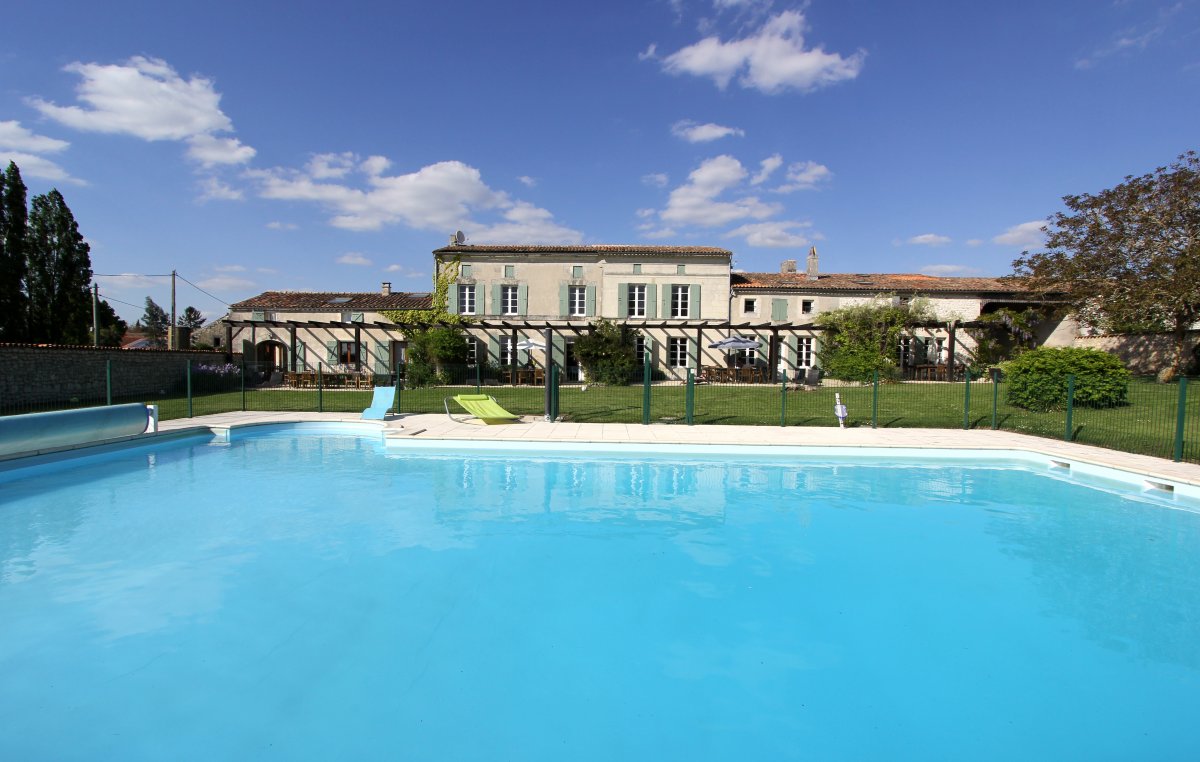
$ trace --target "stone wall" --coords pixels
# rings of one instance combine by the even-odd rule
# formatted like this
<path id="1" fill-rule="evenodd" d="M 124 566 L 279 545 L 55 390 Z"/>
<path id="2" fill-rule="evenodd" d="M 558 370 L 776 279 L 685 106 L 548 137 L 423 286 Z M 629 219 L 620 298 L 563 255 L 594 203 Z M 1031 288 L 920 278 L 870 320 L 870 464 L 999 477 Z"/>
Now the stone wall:
<path id="1" fill-rule="evenodd" d="M 63 406 L 75 404 L 104 404 L 106 400 L 106 363 L 111 360 L 114 401 L 142 395 L 153 397 L 184 391 L 186 387 L 186 368 L 189 358 L 193 365 L 221 365 L 229 361 L 229 356 L 221 352 L 147 350 L 124 350 L 113 348 L 19 345 L 0 345 L 0 411 L 12 412 L 37 406 Z"/>
<path id="2" fill-rule="evenodd" d="M 1075 339 L 1074 346 L 1078 347 L 1098 349 L 1117 356 L 1134 375 L 1152 375 L 1169 366 L 1174 358 L 1175 348 L 1175 341 L 1173 334 L 1131 334 L 1127 335 L 1082 336 Z M 1200 343 L 1200 331 L 1190 331 L 1187 337 L 1187 342 L 1190 360 Z"/>

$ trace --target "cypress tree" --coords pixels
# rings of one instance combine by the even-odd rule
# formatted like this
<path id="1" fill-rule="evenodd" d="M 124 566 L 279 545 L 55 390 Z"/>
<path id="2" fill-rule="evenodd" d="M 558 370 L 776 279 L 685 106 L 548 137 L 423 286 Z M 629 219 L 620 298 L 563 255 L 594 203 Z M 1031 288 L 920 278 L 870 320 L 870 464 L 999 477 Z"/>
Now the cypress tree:
<path id="1" fill-rule="evenodd" d="M 91 316 L 91 298 L 89 287 L 92 277 L 89 246 L 83 239 L 73 215 L 58 190 L 52 190 L 47 194 L 34 196 L 29 214 L 27 245 L 27 291 L 29 302 L 29 338 L 33 341 L 52 343 L 85 344 L 90 340 Z"/>
<path id="2" fill-rule="evenodd" d="M 17 342 L 26 340 L 27 301 L 24 285 L 26 273 L 26 247 L 25 243 L 27 224 L 26 189 L 16 163 L 10 162 L 5 172 L 0 175 L 0 342 Z"/>

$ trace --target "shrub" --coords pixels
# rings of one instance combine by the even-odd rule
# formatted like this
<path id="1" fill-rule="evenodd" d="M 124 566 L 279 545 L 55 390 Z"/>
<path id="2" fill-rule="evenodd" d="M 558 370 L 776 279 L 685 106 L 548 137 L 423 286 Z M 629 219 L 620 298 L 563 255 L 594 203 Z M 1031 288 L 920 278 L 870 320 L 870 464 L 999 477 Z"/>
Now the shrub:
<path id="1" fill-rule="evenodd" d="M 1079 348 L 1041 348 L 1028 351 L 1001 366 L 1007 383 L 1007 401 L 1012 405 L 1041 412 L 1066 408 L 1068 376 L 1075 375 L 1074 404 L 1089 407 L 1113 407 L 1126 404 L 1130 374 L 1117 357 L 1099 350 Z"/>
<path id="2" fill-rule="evenodd" d="M 918 299 L 907 305 L 895 304 L 887 297 L 878 297 L 871 303 L 852 306 L 822 313 L 816 322 L 825 328 L 817 353 L 819 365 L 827 377 L 841 380 L 867 382 L 872 380 L 876 371 L 884 379 L 894 379 L 899 375 L 898 358 L 900 338 L 911 325 L 931 319 L 933 315 L 925 300 Z"/>
<path id="3" fill-rule="evenodd" d="M 604 384 L 621 385 L 629 383 L 640 366 L 636 359 L 636 340 L 640 332 L 626 325 L 620 325 L 603 319 L 593 322 L 591 332 L 578 338 L 575 343 L 575 352 L 591 380 Z"/>

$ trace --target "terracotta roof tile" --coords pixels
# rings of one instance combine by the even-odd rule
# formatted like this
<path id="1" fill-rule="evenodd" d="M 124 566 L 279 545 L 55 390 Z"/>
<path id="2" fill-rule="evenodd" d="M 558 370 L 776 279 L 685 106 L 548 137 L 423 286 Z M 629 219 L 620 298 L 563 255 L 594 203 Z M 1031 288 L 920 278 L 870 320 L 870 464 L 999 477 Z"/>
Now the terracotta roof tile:
<path id="1" fill-rule="evenodd" d="M 732 273 L 731 286 L 736 289 L 747 290 L 755 289 L 819 291 L 837 292 L 842 291 L 938 293 L 955 292 L 968 293 L 991 292 L 1017 293 L 1026 291 L 1018 280 L 1006 278 L 972 277 L 942 277 L 917 274 L 858 274 L 840 273 L 820 274 L 816 281 L 809 280 L 805 272 L 791 273 Z"/>
<path id="2" fill-rule="evenodd" d="M 639 256 L 671 254 L 682 255 L 711 255 L 732 256 L 732 251 L 717 247 L 691 246 L 651 246 L 604 244 L 600 245 L 496 245 L 485 244 L 481 245 L 456 245 L 443 247 L 435 250 L 434 254 L 498 253 L 505 254 L 605 254 Z"/>
<path id="3" fill-rule="evenodd" d="M 390 310 L 431 309 L 431 295 L 427 293 L 395 292 L 385 295 L 379 292 L 305 292 L 269 291 L 231 305 L 231 310 L 294 310 L 339 312 L 349 310 Z"/>

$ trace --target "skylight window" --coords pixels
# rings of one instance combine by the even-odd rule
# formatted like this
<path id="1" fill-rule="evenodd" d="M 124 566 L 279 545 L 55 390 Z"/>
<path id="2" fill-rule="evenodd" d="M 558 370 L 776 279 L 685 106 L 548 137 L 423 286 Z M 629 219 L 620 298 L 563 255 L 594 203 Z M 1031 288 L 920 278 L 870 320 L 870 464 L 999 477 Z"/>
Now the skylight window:
<path id="1" fill-rule="evenodd" d="M 336 297 L 329 300 L 329 303 L 336 304 L 342 304 L 347 303 L 351 301 L 351 297 L 346 297 Z"/>

